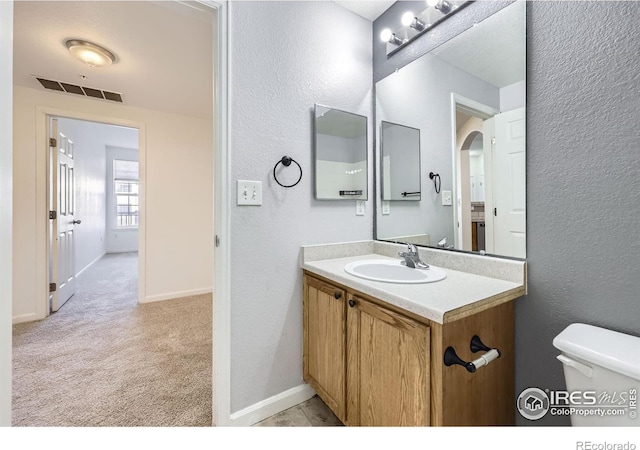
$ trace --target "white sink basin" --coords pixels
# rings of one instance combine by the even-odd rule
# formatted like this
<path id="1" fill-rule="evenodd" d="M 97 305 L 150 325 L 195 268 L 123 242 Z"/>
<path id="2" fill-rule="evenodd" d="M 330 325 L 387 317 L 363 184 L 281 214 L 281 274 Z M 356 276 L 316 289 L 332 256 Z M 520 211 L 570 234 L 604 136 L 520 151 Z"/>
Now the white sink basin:
<path id="1" fill-rule="evenodd" d="M 365 279 L 375 281 L 404 284 L 411 284 L 435 282 L 446 278 L 446 273 L 442 269 L 432 266 L 427 270 L 419 269 L 409 268 L 401 264 L 401 260 L 372 259 L 374 260 L 365 260 L 348 263 L 345 267 L 345 271 L 354 276 Z"/>

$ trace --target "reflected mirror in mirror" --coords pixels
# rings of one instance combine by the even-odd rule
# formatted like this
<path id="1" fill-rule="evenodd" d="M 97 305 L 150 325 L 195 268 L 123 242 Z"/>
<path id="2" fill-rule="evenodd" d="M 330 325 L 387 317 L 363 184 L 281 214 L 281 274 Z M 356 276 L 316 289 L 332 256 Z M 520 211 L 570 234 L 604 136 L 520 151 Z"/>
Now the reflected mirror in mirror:
<path id="1" fill-rule="evenodd" d="M 315 191 L 316 199 L 323 200 L 367 200 L 367 117 L 315 104 L 315 113 L 314 139 L 315 147 Z"/>
<path id="2" fill-rule="evenodd" d="M 418 201 L 421 197 L 420 158 L 420 130 L 402 125 L 381 121 L 381 160 L 382 182 L 382 200 L 411 200 Z"/>
<path id="3" fill-rule="evenodd" d="M 513 2 L 442 45 L 376 83 L 376 121 L 400 123 L 419 129 L 421 142 L 420 169 L 421 174 L 438 173 L 441 177 L 440 193 L 427 178 L 423 188 L 420 202 L 394 202 L 378 201 L 376 205 L 376 239 L 412 242 L 416 244 L 519 258 L 526 258 L 525 233 L 525 10 L 525 2 Z M 384 189 L 384 163 L 380 163 L 376 181 L 380 189 Z M 459 15 L 449 21 L 462 20 Z"/>

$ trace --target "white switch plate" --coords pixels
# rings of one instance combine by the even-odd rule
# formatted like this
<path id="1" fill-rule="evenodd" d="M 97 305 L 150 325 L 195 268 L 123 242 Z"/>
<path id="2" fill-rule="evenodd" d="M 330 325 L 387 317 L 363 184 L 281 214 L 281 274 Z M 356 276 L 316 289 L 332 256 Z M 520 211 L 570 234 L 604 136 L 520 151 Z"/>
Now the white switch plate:
<path id="1" fill-rule="evenodd" d="M 442 191 L 442 205 L 445 206 L 452 206 L 452 192 L 450 191 Z"/>
<path id="2" fill-rule="evenodd" d="M 356 200 L 356 216 L 364 216 L 365 214 L 365 201 L 363 200 Z"/>
<path id="3" fill-rule="evenodd" d="M 250 205 L 262 205 L 262 182 L 257 181 L 237 180 L 237 205 L 241 206 Z"/>
<path id="4" fill-rule="evenodd" d="M 385 215 L 389 215 L 390 213 L 390 201 L 382 201 L 382 214 Z"/>

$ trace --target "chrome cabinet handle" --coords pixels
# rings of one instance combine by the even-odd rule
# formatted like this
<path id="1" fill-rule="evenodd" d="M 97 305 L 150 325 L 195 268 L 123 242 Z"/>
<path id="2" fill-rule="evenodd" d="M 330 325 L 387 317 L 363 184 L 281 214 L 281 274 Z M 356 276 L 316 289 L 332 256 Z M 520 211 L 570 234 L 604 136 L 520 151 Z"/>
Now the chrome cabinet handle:
<path id="1" fill-rule="evenodd" d="M 73 219 L 72 224 L 77 225 L 81 224 L 81 220 L 74 220 Z"/>

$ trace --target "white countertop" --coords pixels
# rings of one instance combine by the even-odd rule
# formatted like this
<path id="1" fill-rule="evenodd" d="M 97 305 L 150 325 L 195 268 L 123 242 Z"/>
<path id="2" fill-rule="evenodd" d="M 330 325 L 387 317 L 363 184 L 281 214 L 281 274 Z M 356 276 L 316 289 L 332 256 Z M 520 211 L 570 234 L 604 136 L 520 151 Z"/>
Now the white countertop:
<path id="1" fill-rule="evenodd" d="M 479 308 L 488 303 L 511 300 L 524 295 L 524 284 L 440 267 L 446 272 L 447 276 L 443 281 L 420 284 L 401 284 L 371 281 L 350 275 L 343 269 L 348 262 L 371 259 L 380 259 L 399 260 L 399 259 L 372 253 L 356 256 L 302 262 L 302 268 L 310 272 L 398 307 L 440 324 L 447 322 L 447 314 L 459 309 L 473 305 Z"/>

